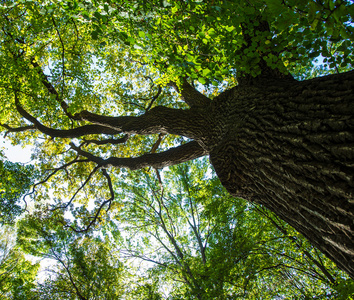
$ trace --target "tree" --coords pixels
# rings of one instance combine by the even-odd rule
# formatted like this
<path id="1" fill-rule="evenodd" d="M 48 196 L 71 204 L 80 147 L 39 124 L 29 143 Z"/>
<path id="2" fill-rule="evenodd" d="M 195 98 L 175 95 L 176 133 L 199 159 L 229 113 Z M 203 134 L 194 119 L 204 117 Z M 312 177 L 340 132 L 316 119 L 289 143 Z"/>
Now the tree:
<path id="1" fill-rule="evenodd" d="M 71 210 L 78 220 L 69 226 L 78 231 L 87 231 L 112 205 L 115 197 L 111 176 L 116 169 L 124 168 L 133 170 L 151 167 L 158 169 L 208 155 L 221 182 L 231 194 L 265 206 L 304 235 L 343 270 L 354 277 L 353 210 L 353 174 L 354 140 L 353 71 L 301 81 L 295 80 L 293 74 L 299 78 L 315 75 L 313 61 L 320 54 L 329 65 L 322 65 L 327 73 L 351 70 L 353 55 L 353 5 L 348 1 L 289 1 L 267 0 L 250 3 L 246 1 L 136 1 L 98 1 L 94 4 L 78 1 L 57 2 L 25 1 L 18 3 L 3 1 L 1 12 L 0 88 L 3 105 L 0 122 L 15 142 L 36 144 L 39 167 L 46 176 L 37 190 L 43 204 L 50 185 L 55 189 L 54 202 L 44 203 L 51 209 Z M 90 193 L 98 198 L 92 219 L 86 204 Z M 238 84 L 221 92 L 223 79 L 227 87 Z M 54 180 L 62 182 L 65 177 L 67 183 L 59 187 Z M 66 194 L 70 202 L 62 201 Z M 178 92 L 178 97 L 170 88 Z"/>
<path id="2" fill-rule="evenodd" d="M 33 289 L 34 299 L 77 299 L 81 300 L 98 299 L 121 299 L 126 292 L 127 272 L 123 267 L 107 238 L 101 239 L 99 235 L 82 235 L 76 236 L 74 232 L 63 229 L 62 224 L 57 225 L 58 215 L 47 218 L 40 216 L 29 215 L 19 222 L 18 239 L 18 245 L 27 253 L 43 259 L 49 259 L 51 262 L 42 276 L 42 280 L 37 280 L 36 285 Z"/>
<path id="3" fill-rule="evenodd" d="M 15 239 L 13 235 L 14 227 L 2 226 L 0 229 L 0 295 L 2 299 L 30 299 L 32 290 L 35 286 L 35 281 L 39 265 L 38 263 L 33 263 L 26 259 L 22 251 L 17 246 L 15 243 Z"/>

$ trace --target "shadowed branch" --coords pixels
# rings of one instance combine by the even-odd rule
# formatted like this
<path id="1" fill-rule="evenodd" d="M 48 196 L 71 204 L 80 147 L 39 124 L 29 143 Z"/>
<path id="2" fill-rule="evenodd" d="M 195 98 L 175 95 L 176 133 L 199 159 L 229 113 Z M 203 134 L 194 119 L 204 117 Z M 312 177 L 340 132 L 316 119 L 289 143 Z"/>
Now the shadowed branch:
<path id="1" fill-rule="evenodd" d="M 207 153 L 197 142 L 193 141 L 172 149 L 170 149 L 160 153 L 149 153 L 138 157 L 124 158 L 112 157 L 105 159 L 98 157 L 84 150 L 72 143 L 70 144 L 73 150 L 74 150 L 80 155 L 85 157 L 89 160 L 93 162 L 97 163 L 98 166 L 105 168 L 111 166 L 121 168 L 127 168 L 131 170 L 135 170 L 140 169 L 147 167 L 151 167 L 159 169 L 165 167 L 170 166 L 184 162 L 203 156 L 207 155 Z"/>
<path id="2" fill-rule="evenodd" d="M 191 107 L 196 106 L 200 106 L 200 107 L 209 105 L 212 101 L 207 97 L 201 93 L 189 84 L 185 77 L 182 79 L 182 83 L 179 87 L 175 82 L 170 82 L 169 85 L 173 87 L 181 96 L 182 100 L 186 103 Z"/>
<path id="3" fill-rule="evenodd" d="M 91 139 L 85 140 L 85 145 L 88 145 L 92 143 L 92 144 L 101 145 L 111 144 L 112 145 L 122 144 L 126 142 L 129 138 L 129 135 L 127 134 L 121 138 L 117 139 L 110 138 L 112 139 L 97 140 Z"/>

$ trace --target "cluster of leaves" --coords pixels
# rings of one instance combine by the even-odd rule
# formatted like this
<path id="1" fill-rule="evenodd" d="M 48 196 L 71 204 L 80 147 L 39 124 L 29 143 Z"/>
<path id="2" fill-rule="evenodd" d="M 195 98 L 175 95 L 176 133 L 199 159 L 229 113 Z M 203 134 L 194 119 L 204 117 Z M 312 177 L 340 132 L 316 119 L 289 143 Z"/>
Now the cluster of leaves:
<path id="1" fill-rule="evenodd" d="M 38 178 L 38 172 L 36 172 L 33 165 L 23 165 L 19 163 L 13 163 L 4 159 L 3 161 L 0 161 L 0 203 L 1 201 L 0 210 L 0 224 L 8 224 L 13 222 L 15 218 L 21 214 L 25 210 L 24 205 L 21 204 L 22 197 L 28 193 L 35 180 L 39 179 Z"/>
<path id="2" fill-rule="evenodd" d="M 70 172 L 65 167 L 59 172 L 52 172 L 62 163 L 68 163 L 75 158 L 75 153 L 67 151 L 67 141 L 59 143 L 53 139 L 35 139 L 40 135 L 25 121 L 19 117 L 14 101 L 10 101 L 20 89 L 19 99 L 22 105 L 38 118 L 44 124 L 63 129 L 71 128 L 73 124 L 66 114 L 73 114 L 84 109 L 107 114 L 142 114 L 154 106 L 168 104 L 174 96 L 168 89 L 162 89 L 154 83 L 157 76 L 152 70 L 128 57 L 129 52 L 118 44 L 113 43 L 102 46 L 102 40 L 94 40 L 91 35 L 92 23 L 77 21 L 85 14 L 74 17 L 66 13 L 66 9 L 71 8 L 70 3 L 58 2 L 48 3 L 44 2 L 22 1 L 15 3 L 11 1 L 4 1 L 1 5 L 1 26 L 0 35 L 1 41 L 0 60 L 1 64 L 0 75 L 0 101 L 5 104 L 0 107 L 0 124 L 11 124 L 5 127 L 14 143 L 34 144 L 37 149 L 34 154 L 41 174 L 48 179 L 36 188 L 36 198 L 38 203 L 47 201 L 50 190 L 54 190 L 53 201 L 60 206 L 64 197 L 70 199 L 78 189 L 89 188 L 74 198 L 82 207 L 67 206 L 78 219 L 86 220 L 91 212 L 84 207 L 89 201 L 88 195 L 103 199 L 107 196 L 107 186 L 104 182 L 105 177 L 92 173 L 94 166 L 82 163 Z M 106 144 L 98 148 L 91 141 L 97 141 L 97 135 L 85 136 L 86 147 L 97 155 L 133 156 L 148 152 L 156 140 L 156 136 L 147 137 L 139 136 L 131 137 L 124 147 Z M 174 137 L 168 137 L 164 139 L 165 147 L 173 145 Z M 63 181 L 63 174 L 68 185 L 57 186 L 57 180 Z M 28 181 L 16 178 L 25 185 L 19 189 L 25 192 Z M 10 178 L 3 174 L 4 184 L 11 184 Z M 63 112 L 63 100 L 68 102 L 69 108 Z M 87 184 L 83 184 L 91 173 L 93 179 Z M 171 105 L 178 108 L 183 106 L 182 101 Z M 22 170 L 19 165 L 14 165 L 19 171 L 16 176 L 20 176 Z M 19 213 L 19 206 L 12 206 L 15 211 Z M 112 137 L 103 135 L 100 139 Z"/>
<path id="3" fill-rule="evenodd" d="M 99 1 L 100 5 L 94 5 L 78 1 L 70 1 L 65 9 L 78 18 L 92 23 L 92 37 L 97 40 L 103 38 L 107 42 L 112 39 L 130 49 L 130 57 L 140 57 L 144 62 L 157 67 L 165 76 L 167 81 L 183 76 L 187 76 L 203 84 L 212 83 L 217 86 L 236 69 L 239 74 L 247 73 L 257 77 L 262 71 L 259 63 L 263 60 L 272 68 L 277 68 L 284 72 L 294 72 L 299 65 L 312 66 L 313 59 L 322 56 L 330 71 L 351 66 L 353 62 L 352 52 L 354 32 L 353 25 L 354 9 L 352 3 L 345 1 L 308 1 L 298 0 L 284 1 L 280 0 L 248 1 L 140 1 L 135 1 Z"/>
<path id="4" fill-rule="evenodd" d="M 31 290 L 36 295 L 36 299 L 80 299 L 119 299 L 123 293 L 124 289 L 124 277 L 122 265 L 113 251 L 112 246 L 107 239 L 102 239 L 98 236 L 83 236 L 77 235 L 72 231 L 63 228 L 59 214 L 50 218 L 37 215 L 32 215 L 20 221 L 19 225 L 17 242 L 25 252 L 47 260 L 49 267 L 42 271 L 41 280 L 38 281 L 36 287 Z"/>

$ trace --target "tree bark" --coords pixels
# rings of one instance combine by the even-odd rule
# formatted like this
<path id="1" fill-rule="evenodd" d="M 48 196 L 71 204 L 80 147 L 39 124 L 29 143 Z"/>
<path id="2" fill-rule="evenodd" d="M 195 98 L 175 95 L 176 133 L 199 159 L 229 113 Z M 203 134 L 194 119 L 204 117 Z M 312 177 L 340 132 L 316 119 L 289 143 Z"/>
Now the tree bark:
<path id="1" fill-rule="evenodd" d="M 265 206 L 304 235 L 343 270 L 354 278 L 354 92 L 354 71 L 300 82 L 292 80 L 260 81 L 252 85 L 248 84 L 240 85 L 218 96 L 212 103 L 206 117 L 210 126 L 203 142 L 210 155 L 210 159 L 222 183 L 231 194 Z"/>

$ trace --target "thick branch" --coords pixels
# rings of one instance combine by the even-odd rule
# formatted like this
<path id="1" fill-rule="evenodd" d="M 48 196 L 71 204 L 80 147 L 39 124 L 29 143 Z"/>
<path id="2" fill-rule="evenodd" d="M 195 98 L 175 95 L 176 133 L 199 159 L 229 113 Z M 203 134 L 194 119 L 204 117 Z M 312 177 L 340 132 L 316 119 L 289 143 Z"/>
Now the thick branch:
<path id="1" fill-rule="evenodd" d="M 144 135 L 160 133 L 167 133 L 185 136 L 193 139 L 201 136 L 201 130 L 205 129 L 207 126 L 203 116 L 199 114 L 194 110 L 189 110 L 175 109 L 161 106 L 157 106 L 140 116 L 122 116 L 114 117 L 95 114 L 87 111 L 74 115 L 82 120 L 91 122 L 91 123 L 108 127 L 114 129 L 118 132 L 122 132 L 132 134 L 140 134 Z"/>
<path id="2" fill-rule="evenodd" d="M 87 144 L 87 145 L 92 143 L 98 145 L 104 145 L 109 144 L 113 145 L 122 144 L 126 142 L 129 138 L 129 135 L 127 134 L 122 137 L 123 138 L 116 139 L 110 138 L 112 139 L 96 140 L 93 139 L 85 140 L 85 144 Z"/>
<path id="3" fill-rule="evenodd" d="M 107 159 L 103 159 L 83 150 L 72 143 L 71 142 L 71 146 L 78 154 L 87 158 L 91 161 L 97 163 L 101 167 L 107 167 L 111 166 L 121 168 L 127 168 L 131 170 L 135 170 L 140 169 L 147 167 L 151 167 L 159 169 L 188 161 L 208 154 L 197 142 L 193 141 L 175 148 L 170 149 L 166 151 L 159 153 L 151 153 L 145 154 L 139 157 L 133 158 L 123 158 L 111 157 Z"/>
<path id="4" fill-rule="evenodd" d="M 98 125 L 85 125 L 77 128 L 65 130 L 53 129 L 46 126 L 41 123 L 34 117 L 25 110 L 20 104 L 16 92 L 15 95 L 15 103 L 17 110 L 21 115 L 23 117 L 30 122 L 34 124 L 35 128 L 43 133 L 52 137 L 71 138 L 75 138 L 86 135 L 93 134 L 115 134 L 119 133 L 119 131 L 106 127 Z"/>
<path id="5" fill-rule="evenodd" d="M 182 78 L 182 83 L 180 87 L 178 87 L 176 83 L 172 82 L 170 84 L 181 96 L 182 100 L 187 103 L 190 107 L 195 106 L 199 106 L 201 107 L 209 105 L 211 101 L 208 97 L 205 96 L 190 85 L 185 78 Z"/>
<path id="6" fill-rule="evenodd" d="M 50 128 L 40 123 L 38 119 L 33 116 L 22 107 L 15 90 L 15 103 L 17 111 L 27 120 L 33 124 L 41 132 L 52 137 L 73 138 L 91 134 L 115 134 L 123 132 L 129 134 L 140 134 L 144 135 L 160 133 L 167 133 L 185 136 L 194 139 L 200 137 L 203 131 L 207 129 L 208 125 L 204 115 L 200 113 L 195 109 L 186 110 L 176 109 L 160 106 L 155 107 L 140 116 L 120 116 L 114 117 L 95 114 L 84 110 L 74 115 L 73 119 L 91 122 L 91 125 L 86 125 L 76 128 L 64 130 Z"/>

